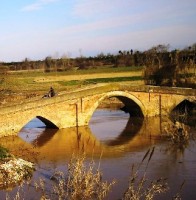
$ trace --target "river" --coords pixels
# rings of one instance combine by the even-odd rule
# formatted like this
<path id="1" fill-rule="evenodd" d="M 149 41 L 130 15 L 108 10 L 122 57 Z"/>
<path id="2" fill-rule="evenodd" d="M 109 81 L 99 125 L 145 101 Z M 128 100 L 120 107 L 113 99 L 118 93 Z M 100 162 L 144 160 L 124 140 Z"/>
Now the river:
<path id="1" fill-rule="evenodd" d="M 170 199 L 179 191 L 182 184 L 185 180 L 181 193 L 182 199 L 191 200 L 196 198 L 196 190 L 194 189 L 196 185 L 196 155 L 195 140 L 191 138 L 185 149 L 179 150 L 166 139 L 162 136 L 161 132 L 168 120 L 156 117 L 146 119 L 136 118 L 129 118 L 129 115 L 119 110 L 107 109 L 97 109 L 90 122 L 89 127 L 82 127 L 59 130 L 50 129 L 46 129 L 43 123 L 35 118 L 24 127 L 20 132 L 17 137 L 3 138 L 0 140 L 0 144 L 8 148 L 14 154 L 32 161 L 36 163 L 36 170 L 34 173 L 29 186 L 24 187 L 23 192 L 25 199 L 38 199 L 38 195 L 35 191 L 32 183 L 41 177 L 50 183 L 50 178 L 56 169 L 66 173 L 68 163 L 73 153 L 85 152 L 88 163 L 93 158 L 96 164 L 100 164 L 100 168 L 103 174 L 104 180 L 112 181 L 114 178 L 117 182 L 113 187 L 106 199 L 113 200 L 121 199 L 128 186 L 128 182 L 133 164 L 137 167 L 141 162 L 146 152 L 154 147 L 154 153 L 148 165 L 145 160 L 140 168 L 139 175 L 143 174 L 147 165 L 146 177 L 151 181 L 162 177 L 166 178 L 170 189 L 164 194 L 158 195 L 156 199 Z M 6 190 L 0 190 L 0 199 L 5 199 Z M 14 187 L 8 192 L 10 196 L 15 194 L 18 188 Z M 196 136 L 196 130 L 194 126 L 189 130 L 192 136 Z"/>

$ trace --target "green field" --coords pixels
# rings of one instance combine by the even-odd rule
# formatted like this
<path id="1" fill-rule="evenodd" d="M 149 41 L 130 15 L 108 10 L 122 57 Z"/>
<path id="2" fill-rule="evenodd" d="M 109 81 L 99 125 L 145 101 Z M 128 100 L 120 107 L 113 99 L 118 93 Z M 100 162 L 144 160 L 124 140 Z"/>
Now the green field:
<path id="1" fill-rule="evenodd" d="M 90 69 L 82 70 L 73 70 L 61 72 L 53 72 L 47 73 L 35 71 L 13 71 L 6 74 L 0 74 L 0 98 L 1 106 L 3 106 L 7 103 L 17 102 L 17 101 L 37 96 L 41 96 L 47 92 L 52 85 L 58 93 L 63 92 L 69 91 L 75 89 L 86 87 L 96 84 L 119 82 L 127 82 L 133 84 L 139 81 L 143 82 L 142 73 L 142 67 L 120 67 L 116 68 L 108 66 L 109 67 L 102 67 Z"/>

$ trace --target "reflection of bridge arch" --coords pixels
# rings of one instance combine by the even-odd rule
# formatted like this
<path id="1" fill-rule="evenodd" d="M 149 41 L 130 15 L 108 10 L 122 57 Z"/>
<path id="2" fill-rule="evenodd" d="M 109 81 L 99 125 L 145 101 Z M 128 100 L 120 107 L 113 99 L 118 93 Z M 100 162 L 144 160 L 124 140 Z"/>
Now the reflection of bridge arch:
<path id="1" fill-rule="evenodd" d="M 138 116 L 146 116 L 147 114 L 146 108 L 145 107 L 143 103 L 135 96 L 134 95 L 127 92 L 121 91 L 112 91 L 114 92 L 110 92 L 106 93 L 98 99 L 96 99 L 95 103 L 91 105 L 91 107 L 90 109 L 86 120 L 87 124 L 88 124 L 93 114 L 97 108 L 103 100 L 108 98 L 115 97 L 118 99 L 125 105 L 126 109 L 127 112 L 131 114 L 129 115 L 134 115 L 134 116 L 138 114 Z"/>
<path id="2" fill-rule="evenodd" d="M 125 153 L 137 149 L 141 149 L 150 147 L 153 143 L 159 142 L 155 136 L 159 137 L 161 129 L 160 125 L 160 118 L 156 118 L 147 118 L 142 121 L 141 127 L 135 129 L 128 121 L 128 123 L 124 130 L 120 133 L 119 137 L 115 138 L 111 141 L 107 141 L 103 143 L 97 139 L 88 127 L 83 127 L 73 128 L 58 130 L 53 130 L 43 129 L 43 134 L 38 137 L 30 144 L 24 141 L 18 137 L 14 137 L 14 140 L 5 137 L 0 139 L 0 143 L 4 146 L 11 150 L 11 152 L 16 152 L 16 155 L 20 155 L 22 149 L 22 155 L 25 155 L 25 151 L 30 155 L 28 152 L 34 151 L 38 152 L 38 162 L 42 162 L 42 160 L 46 160 L 51 161 L 60 162 L 70 157 L 74 153 L 78 153 L 85 152 L 87 156 L 98 156 L 103 155 L 103 157 L 117 157 L 121 156 Z M 171 121 L 168 119 L 163 119 L 166 125 Z M 135 120 L 138 121 L 138 119 Z"/>
<path id="3" fill-rule="evenodd" d="M 107 145 L 110 146 L 124 145 L 130 141 L 132 139 L 139 133 L 142 128 L 143 130 L 145 126 L 143 125 L 144 121 L 144 119 L 140 117 L 130 117 L 125 127 L 118 137 L 117 137 L 112 140 L 106 142 Z"/>
<path id="4" fill-rule="evenodd" d="M 32 143 L 26 142 L 19 137 L 15 137 L 13 143 L 13 140 L 5 137 L 0 139 L 1 144 L 16 154 L 16 155 L 23 154 L 33 151 L 37 152 L 36 158 L 38 162 L 42 162 L 42 160 L 60 162 L 66 159 L 69 159 L 73 153 L 80 153 L 85 152 L 87 156 L 96 156 L 100 157 L 101 153 L 103 157 L 117 157 L 121 156 L 125 153 L 137 149 L 141 149 L 146 148 L 159 141 L 153 137 L 149 140 L 149 136 L 152 134 L 155 136 L 159 136 L 160 132 L 160 123 L 159 118 L 148 118 L 141 122 L 140 126 L 136 129 L 129 123 L 116 139 L 103 143 L 93 134 L 88 126 L 80 127 L 76 128 L 76 127 L 64 129 L 54 130 L 43 129 L 42 134 L 32 141 Z"/>

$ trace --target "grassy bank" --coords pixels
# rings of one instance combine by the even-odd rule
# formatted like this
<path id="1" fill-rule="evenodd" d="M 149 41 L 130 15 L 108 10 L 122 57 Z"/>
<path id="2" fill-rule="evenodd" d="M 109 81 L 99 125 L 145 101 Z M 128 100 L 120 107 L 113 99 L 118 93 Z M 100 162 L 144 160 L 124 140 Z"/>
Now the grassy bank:
<path id="1" fill-rule="evenodd" d="M 106 78 L 96 78 L 81 80 L 75 80 L 60 82 L 58 83 L 64 86 L 79 85 L 86 85 L 90 84 L 105 83 L 120 82 L 127 81 L 125 82 L 130 81 L 135 81 L 142 80 L 142 77 L 140 76 L 135 76 L 131 77 L 122 77 Z"/>
<path id="2" fill-rule="evenodd" d="M 69 91 L 75 89 L 79 89 L 90 86 L 96 84 L 105 83 L 120 82 L 124 82 L 132 84 L 138 84 L 138 82 L 143 83 L 142 72 L 142 67 L 122 67 L 116 68 L 109 66 L 107 67 L 102 67 L 85 70 L 72 70 L 61 72 L 54 72 L 46 73 L 35 71 L 20 71 L 10 72 L 6 74 L 0 75 L 0 106 L 4 106 L 8 103 L 14 103 L 23 101 L 23 100 L 39 96 L 42 97 L 46 93 L 52 85 L 58 93 Z"/>
<path id="3" fill-rule="evenodd" d="M 9 72 L 9 74 L 16 75 L 22 75 L 29 74 L 34 77 L 38 76 L 42 76 L 44 73 L 44 76 L 48 76 L 63 75 L 77 75 L 88 74 L 105 73 L 109 73 L 126 72 L 132 72 L 139 71 L 143 70 L 143 66 L 135 67 L 137 66 L 127 67 L 116 67 L 106 66 L 100 67 L 101 66 L 87 69 L 78 69 L 74 68 L 71 70 L 64 71 L 58 72 L 52 72 L 48 73 L 43 71 L 29 70 L 31 71 L 26 70 L 22 70 L 14 71 Z"/>

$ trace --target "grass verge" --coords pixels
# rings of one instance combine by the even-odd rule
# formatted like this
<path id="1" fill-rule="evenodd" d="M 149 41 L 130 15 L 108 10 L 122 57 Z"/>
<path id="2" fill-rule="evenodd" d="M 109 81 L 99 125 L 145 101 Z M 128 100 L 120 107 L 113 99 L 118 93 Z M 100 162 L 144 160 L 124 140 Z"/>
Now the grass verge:
<path id="1" fill-rule="evenodd" d="M 106 78 L 97 78 L 93 79 L 79 80 L 63 81 L 61 81 L 58 83 L 64 86 L 82 85 L 94 84 L 101 83 L 107 83 L 118 82 L 131 81 L 135 81 L 142 80 L 144 79 L 140 76 L 135 76 L 131 77 L 122 77 Z"/>

